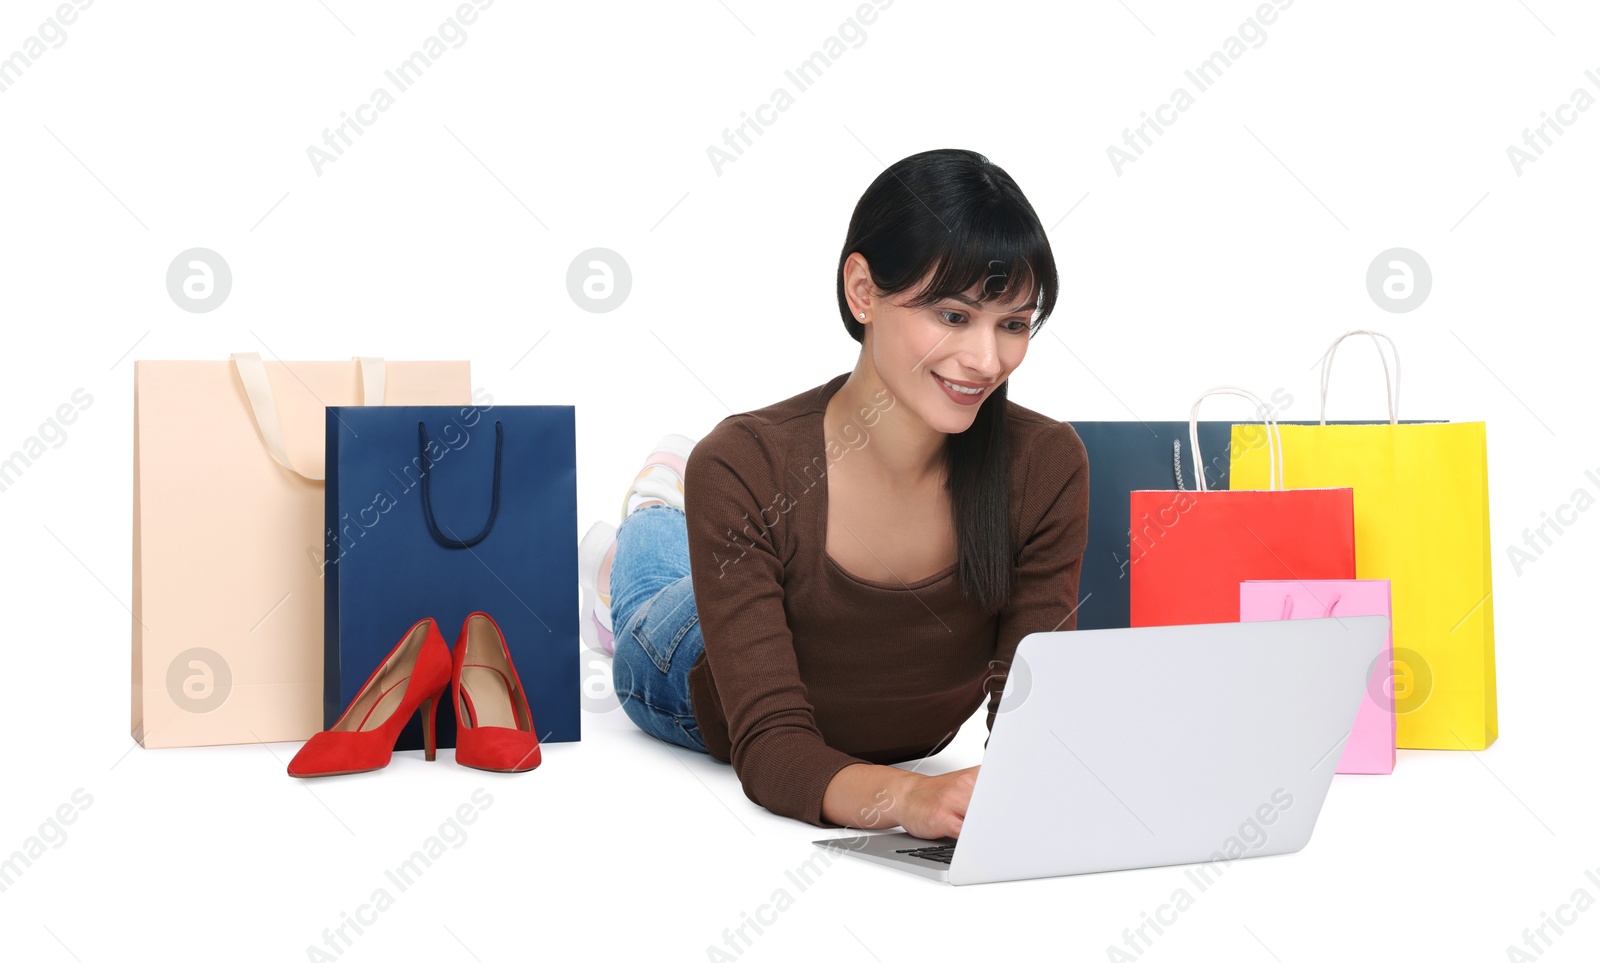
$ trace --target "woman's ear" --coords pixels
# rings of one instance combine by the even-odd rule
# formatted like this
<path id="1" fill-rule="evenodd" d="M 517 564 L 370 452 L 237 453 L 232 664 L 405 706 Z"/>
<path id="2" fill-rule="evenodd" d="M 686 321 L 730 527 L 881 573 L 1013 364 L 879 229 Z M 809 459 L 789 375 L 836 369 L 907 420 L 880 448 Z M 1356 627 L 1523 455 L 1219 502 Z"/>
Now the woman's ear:
<path id="1" fill-rule="evenodd" d="M 872 285 L 869 267 L 865 257 L 858 252 L 853 252 L 846 260 L 844 267 L 844 291 L 857 320 L 865 323 L 869 320 Z"/>

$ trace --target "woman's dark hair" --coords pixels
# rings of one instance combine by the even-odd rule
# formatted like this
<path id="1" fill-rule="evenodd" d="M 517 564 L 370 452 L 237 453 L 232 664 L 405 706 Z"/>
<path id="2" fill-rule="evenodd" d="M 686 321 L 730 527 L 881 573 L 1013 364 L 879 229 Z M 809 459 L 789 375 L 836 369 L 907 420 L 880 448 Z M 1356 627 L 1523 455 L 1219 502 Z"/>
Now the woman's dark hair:
<path id="1" fill-rule="evenodd" d="M 886 168 L 863 193 L 852 215 L 836 273 L 837 300 L 846 331 L 858 342 L 864 342 L 865 326 L 853 316 L 845 292 L 843 269 L 852 252 L 866 259 L 874 287 L 885 295 L 906 292 L 932 272 L 929 282 L 904 305 L 919 308 L 965 292 L 982 282 L 980 301 L 1012 305 L 1029 291 L 1036 291 L 1037 316 L 1030 327 L 1030 339 L 1053 311 L 1058 293 L 1057 274 L 1048 238 L 1032 206 L 1010 176 L 980 153 L 961 149 L 938 149 L 911 155 Z M 984 402 L 968 430 L 946 436 L 947 479 L 958 542 L 957 583 L 963 595 L 986 611 L 996 611 L 1008 602 L 1015 588 L 1015 555 L 1010 528 L 1010 452 L 1006 428 L 1007 384 L 1002 382 Z"/>

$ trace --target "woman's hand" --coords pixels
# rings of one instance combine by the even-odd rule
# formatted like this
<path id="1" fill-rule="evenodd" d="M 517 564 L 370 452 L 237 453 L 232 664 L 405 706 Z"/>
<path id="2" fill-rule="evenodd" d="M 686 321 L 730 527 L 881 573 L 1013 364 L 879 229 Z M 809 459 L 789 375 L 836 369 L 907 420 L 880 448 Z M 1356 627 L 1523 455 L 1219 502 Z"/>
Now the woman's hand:
<path id="1" fill-rule="evenodd" d="M 975 766 L 939 775 L 924 775 L 909 773 L 895 808 L 890 810 L 891 818 L 898 818 L 901 826 L 912 835 L 924 838 L 959 837 L 979 768 Z"/>
<path id="2" fill-rule="evenodd" d="M 900 826 L 913 835 L 930 839 L 959 836 L 979 767 L 975 766 L 941 775 L 925 775 L 893 767 L 861 763 L 842 768 L 830 783 L 824 798 L 823 813 L 826 819 L 840 825 L 869 830 L 881 830 Z"/>

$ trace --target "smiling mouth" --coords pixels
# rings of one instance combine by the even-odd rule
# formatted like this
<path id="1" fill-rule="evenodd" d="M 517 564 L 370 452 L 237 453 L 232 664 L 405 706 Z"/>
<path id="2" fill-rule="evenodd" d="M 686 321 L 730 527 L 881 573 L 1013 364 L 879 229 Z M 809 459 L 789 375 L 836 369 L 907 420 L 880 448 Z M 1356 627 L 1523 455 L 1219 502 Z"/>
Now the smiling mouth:
<path id="1" fill-rule="evenodd" d="M 986 390 L 988 386 L 974 388 L 954 383 L 940 376 L 935 371 L 934 376 L 944 385 L 951 390 L 959 394 L 971 396 L 976 396 L 981 394 Z"/>

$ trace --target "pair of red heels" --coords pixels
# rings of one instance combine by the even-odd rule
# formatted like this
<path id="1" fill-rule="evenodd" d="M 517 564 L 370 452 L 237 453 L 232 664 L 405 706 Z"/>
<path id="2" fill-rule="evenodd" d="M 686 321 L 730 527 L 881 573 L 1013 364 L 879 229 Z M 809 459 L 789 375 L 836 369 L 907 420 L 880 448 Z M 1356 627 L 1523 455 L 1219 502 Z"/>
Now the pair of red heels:
<path id="1" fill-rule="evenodd" d="M 448 647 L 434 619 L 425 617 L 414 624 L 374 671 L 334 726 L 313 736 L 288 763 L 288 774 L 298 777 L 337 775 L 378 770 L 388 765 L 400 734 L 413 713 L 421 713 L 426 761 L 436 757 L 436 712 L 446 686 L 450 686 L 457 719 L 456 762 L 470 767 L 497 772 L 524 772 L 540 765 L 540 749 L 527 700 L 498 623 L 481 610 L 467 615 L 453 649 Z"/>

